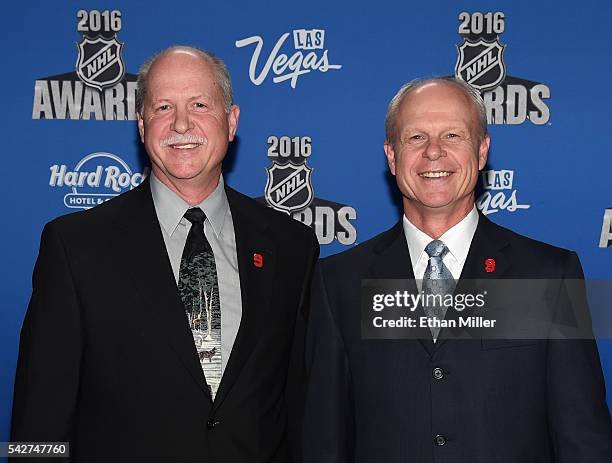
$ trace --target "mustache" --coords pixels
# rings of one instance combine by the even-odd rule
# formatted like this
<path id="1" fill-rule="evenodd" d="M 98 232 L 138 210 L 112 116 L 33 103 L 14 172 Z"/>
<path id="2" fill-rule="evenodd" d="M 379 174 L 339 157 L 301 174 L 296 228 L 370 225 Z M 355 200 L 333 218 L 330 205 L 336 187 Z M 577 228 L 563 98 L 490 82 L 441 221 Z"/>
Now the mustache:
<path id="1" fill-rule="evenodd" d="M 168 138 L 160 140 L 160 146 L 163 147 L 170 146 L 178 144 L 207 144 L 207 139 L 204 137 L 198 136 L 191 134 L 175 134 Z"/>

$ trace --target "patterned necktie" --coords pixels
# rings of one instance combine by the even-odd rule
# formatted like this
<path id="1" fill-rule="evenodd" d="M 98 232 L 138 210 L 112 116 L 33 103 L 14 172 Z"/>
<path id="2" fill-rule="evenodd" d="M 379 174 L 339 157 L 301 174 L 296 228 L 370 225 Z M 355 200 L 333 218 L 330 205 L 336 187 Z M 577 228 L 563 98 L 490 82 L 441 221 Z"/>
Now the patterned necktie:
<path id="1" fill-rule="evenodd" d="M 452 294 L 455 285 L 455 281 L 451 273 L 444 263 L 443 258 L 449 251 L 446 245 L 440 240 L 435 240 L 426 245 L 425 252 L 429 255 L 429 260 L 423 278 L 422 285 L 422 289 L 425 294 L 440 295 L 443 301 L 445 294 Z M 443 304 L 438 304 L 440 298 L 434 298 L 435 303 L 424 304 L 424 311 L 429 319 L 445 320 L 446 308 Z M 441 327 L 436 326 L 431 326 L 430 328 L 434 341 L 437 340 Z"/>
<path id="2" fill-rule="evenodd" d="M 214 400 L 222 376 L 221 361 L 221 317 L 217 273 L 213 251 L 204 233 L 204 223 L 206 216 L 200 208 L 191 208 L 183 215 L 192 225 L 189 231 L 183 252 L 180 266 L 178 287 L 181 298 L 185 307 L 187 317 L 196 347 L 198 355 L 211 395 Z"/>

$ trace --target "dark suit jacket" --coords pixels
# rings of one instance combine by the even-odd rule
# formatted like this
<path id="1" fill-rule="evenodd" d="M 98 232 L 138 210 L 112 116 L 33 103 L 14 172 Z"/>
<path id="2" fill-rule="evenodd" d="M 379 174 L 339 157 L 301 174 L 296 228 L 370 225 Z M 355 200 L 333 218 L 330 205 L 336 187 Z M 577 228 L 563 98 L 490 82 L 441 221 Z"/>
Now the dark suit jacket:
<path id="1" fill-rule="evenodd" d="M 171 269 L 147 180 L 139 187 L 89 211 L 61 217 L 47 224 L 42 235 L 40 251 L 33 277 L 33 292 L 21 333 L 20 352 L 16 376 L 11 439 L 17 441 L 70 441 L 72 461 L 88 463 L 99 462 L 289 462 L 288 430 L 301 418 L 289 415 L 288 402 L 297 405 L 287 392 L 300 392 L 289 381 L 299 381 L 300 368 L 289 369 L 292 348 L 299 347 L 300 310 L 308 296 L 309 282 L 319 249 L 314 233 L 307 227 L 232 190 L 226 190 L 235 230 L 242 300 L 242 321 L 214 403 L 209 394 Z M 253 253 L 263 254 L 263 269 L 253 266 Z"/>
<path id="2" fill-rule="evenodd" d="M 308 379 L 304 432 L 304 463 L 350 462 L 421 463 L 482 463 L 612 462 L 612 430 L 596 343 L 591 340 L 505 340 L 480 338 L 463 340 L 445 338 L 444 328 L 435 346 L 426 327 L 424 339 L 384 340 L 361 339 L 360 286 L 364 278 L 414 278 L 401 221 L 390 230 L 347 252 L 321 260 L 314 277 L 306 348 Z M 498 226 L 481 216 L 460 278 L 468 278 L 583 278 L 576 254 L 531 240 Z M 496 260 L 496 272 L 486 273 L 484 261 L 489 258 Z"/>

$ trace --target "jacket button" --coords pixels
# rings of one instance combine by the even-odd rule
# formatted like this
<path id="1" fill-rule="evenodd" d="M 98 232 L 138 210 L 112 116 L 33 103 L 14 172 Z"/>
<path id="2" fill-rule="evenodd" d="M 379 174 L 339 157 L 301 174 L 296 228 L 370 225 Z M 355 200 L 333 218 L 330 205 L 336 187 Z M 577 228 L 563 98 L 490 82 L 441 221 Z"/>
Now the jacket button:
<path id="1" fill-rule="evenodd" d="M 433 378 L 435 378 L 437 380 L 443 379 L 444 377 L 444 370 L 441 368 L 438 367 L 434 368 L 432 372 Z"/>
<path id="2" fill-rule="evenodd" d="M 446 444 L 447 440 L 443 435 L 439 435 L 439 434 L 435 436 L 434 441 L 437 446 L 442 446 Z"/>
<path id="3" fill-rule="evenodd" d="M 220 423 L 213 418 L 212 418 L 208 420 L 206 424 L 208 429 L 212 430 L 215 426 L 219 424 Z"/>

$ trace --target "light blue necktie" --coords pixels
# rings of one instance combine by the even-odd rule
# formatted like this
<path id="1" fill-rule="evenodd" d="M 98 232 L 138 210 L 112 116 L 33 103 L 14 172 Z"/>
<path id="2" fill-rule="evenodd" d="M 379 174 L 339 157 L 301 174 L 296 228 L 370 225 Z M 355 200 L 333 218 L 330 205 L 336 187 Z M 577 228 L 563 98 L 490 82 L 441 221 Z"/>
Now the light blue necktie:
<path id="1" fill-rule="evenodd" d="M 449 251 L 446 245 L 440 240 L 433 240 L 426 246 L 425 251 L 429 255 L 429 260 L 423 278 L 422 285 L 422 289 L 425 294 L 441 295 L 443 299 L 446 294 L 452 294 L 455 286 L 455 281 L 450 271 L 443 262 L 443 258 Z M 424 304 L 424 312 L 429 319 L 444 320 L 446 312 L 446 307 L 442 304 Z M 430 328 L 434 342 L 440 333 L 440 328 L 436 326 L 431 326 Z"/>

